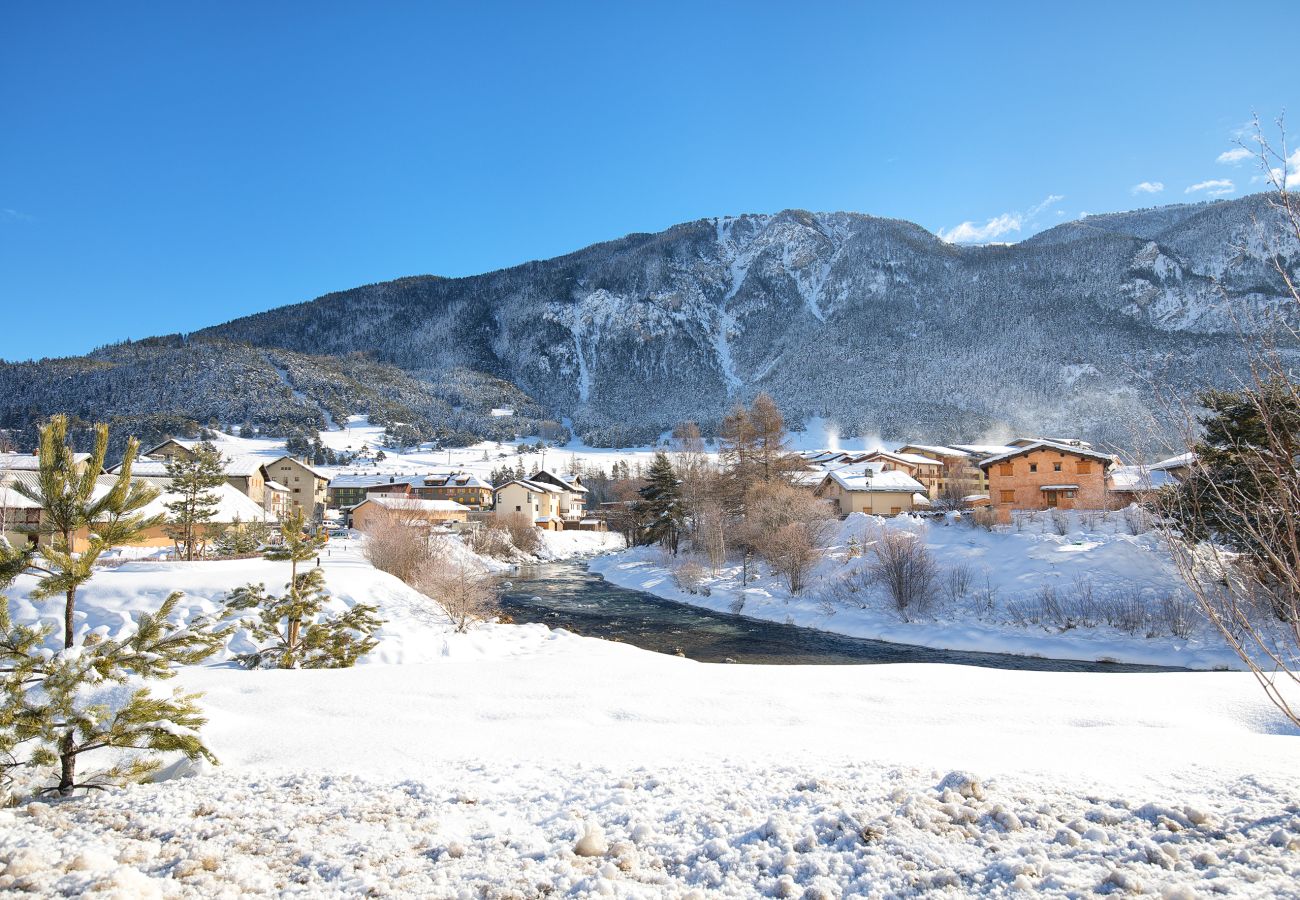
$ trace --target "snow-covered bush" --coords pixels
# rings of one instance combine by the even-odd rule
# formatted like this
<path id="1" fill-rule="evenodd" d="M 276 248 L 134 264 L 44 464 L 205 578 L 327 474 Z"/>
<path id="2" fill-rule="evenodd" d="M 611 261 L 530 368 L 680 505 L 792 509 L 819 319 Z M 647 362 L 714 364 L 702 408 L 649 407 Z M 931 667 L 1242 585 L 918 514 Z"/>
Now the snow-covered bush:
<path id="1" fill-rule="evenodd" d="M 417 574 L 414 586 L 423 593 L 437 600 L 450 617 L 457 633 L 465 633 L 474 623 L 496 617 L 499 612 L 499 590 L 496 580 L 490 575 L 473 567 L 464 560 L 452 562 L 437 558 Z"/>
<path id="2" fill-rule="evenodd" d="M 938 569 L 923 541 L 913 534 L 892 530 L 884 531 L 872 547 L 873 557 L 868 568 L 878 582 L 884 586 L 898 613 L 905 619 L 915 613 L 922 612 L 932 600 L 938 576 Z"/>
<path id="3" fill-rule="evenodd" d="M 671 569 L 675 585 L 680 589 L 692 594 L 710 596 L 710 589 L 703 584 L 706 574 L 706 569 L 694 559 L 684 558 Z"/>
<path id="4" fill-rule="evenodd" d="M 527 514 L 519 512 L 497 517 L 497 523 L 508 533 L 511 543 L 523 553 L 531 555 L 535 555 L 542 547 L 542 538 L 538 528 Z"/>

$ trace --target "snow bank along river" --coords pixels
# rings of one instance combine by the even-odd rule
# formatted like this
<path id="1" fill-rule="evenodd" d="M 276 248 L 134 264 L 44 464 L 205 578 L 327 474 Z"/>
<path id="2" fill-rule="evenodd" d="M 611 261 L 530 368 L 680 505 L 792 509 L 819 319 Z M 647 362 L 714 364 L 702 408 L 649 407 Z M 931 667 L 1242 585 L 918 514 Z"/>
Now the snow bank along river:
<path id="1" fill-rule="evenodd" d="M 921 662 L 948 663 L 1021 670 L 1122 672 L 1173 671 L 1159 667 L 1049 659 L 1023 655 L 940 650 L 905 644 L 849 637 L 819 630 L 712 611 L 660 598 L 651 594 L 614 585 L 579 562 L 569 561 L 523 567 L 518 574 L 508 577 L 502 605 L 517 623 L 536 622 L 590 636 L 621 641 L 649 650 L 682 655 L 698 661 L 719 663 L 729 661 L 754 664 L 844 664 Z"/>

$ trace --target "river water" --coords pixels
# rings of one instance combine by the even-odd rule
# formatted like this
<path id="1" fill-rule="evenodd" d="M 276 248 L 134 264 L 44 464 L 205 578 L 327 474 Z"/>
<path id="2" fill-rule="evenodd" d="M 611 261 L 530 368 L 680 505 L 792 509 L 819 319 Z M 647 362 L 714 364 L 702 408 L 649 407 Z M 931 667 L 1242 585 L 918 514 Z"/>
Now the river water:
<path id="1" fill-rule="evenodd" d="M 1174 671 L 1162 667 L 1046 659 L 1007 654 L 940 650 L 853 637 L 701 609 L 610 584 L 578 562 L 558 562 L 525 567 L 507 579 L 511 586 L 503 592 L 502 607 L 519 623 L 539 622 L 586 636 L 622 641 L 651 651 L 682 655 L 701 662 L 765 664 L 865 664 L 915 662 L 962 664 L 1007 669 L 1050 671 L 1125 672 Z"/>

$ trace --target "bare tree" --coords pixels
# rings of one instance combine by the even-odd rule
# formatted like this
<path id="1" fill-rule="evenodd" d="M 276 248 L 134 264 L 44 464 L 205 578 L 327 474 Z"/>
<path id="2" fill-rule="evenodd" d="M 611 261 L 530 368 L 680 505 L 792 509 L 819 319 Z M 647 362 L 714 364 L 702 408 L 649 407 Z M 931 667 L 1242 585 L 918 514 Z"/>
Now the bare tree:
<path id="1" fill-rule="evenodd" d="M 1237 321 L 1249 366 L 1238 390 L 1204 396 L 1214 415 L 1199 420 L 1185 401 L 1177 407 L 1185 424 L 1186 445 L 1195 451 L 1182 484 L 1160 496 L 1161 528 L 1173 552 L 1174 563 L 1198 605 L 1261 685 L 1269 698 L 1293 724 L 1300 725 L 1300 508 L 1300 391 L 1293 370 L 1293 349 L 1300 341 L 1293 322 L 1300 309 L 1300 292 L 1281 252 L 1274 252 L 1273 265 L 1292 302 L 1287 314 L 1265 322 Z M 1300 176 L 1288 155 L 1283 121 L 1277 123 L 1283 138 L 1274 146 L 1257 118 L 1251 149 L 1274 190 L 1269 203 L 1293 248 L 1300 247 L 1300 205 L 1288 185 Z"/>
<path id="2" fill-rule="evenodd" d="M 414 586 L 423 593 L 437 601 L 448 614 L 457 633 L 465 633 L 474 623 L 494 618 L 499 612 L 499 590 L 496 578 L 461 561 L 449 562 L 435 554 L 430 565 L 422 569 L 416 577 Z"/>
<path id="3" fill-rule="evenodd" d="M 808 491 L 777 481 L 757 482 L 746 494 L 744 522 L 738 532 L 737 544 L 751 548 L 767 561 L 775 572 L 785 577 L 792 593 L 798 594 L 805 585 L 806 576 L 823 555 L 822 542 L 834 517 L 828 505 Z"/>
<path id="4" fill-rule="evenodd" d="M 364 532 L 363 554 L 375 568 L 393 575 L 408 583 L 413 583 L 416 575 L 429 560 L 429 533 L 427 528 L 407 523 L 397 516 L 383 513 L 371 517 Z"/>
<path id="5" fill-rule="evenodd" d="M 871 573 L 885 588 L 900 615 L 905 619 L 915 610 L 921 610 L 928 605 L 934 594 L 938 575 L 937 567 L 921 539 L 909 533 L 885 529 L 872 547 L 873 558 L 869 565 Z"/>

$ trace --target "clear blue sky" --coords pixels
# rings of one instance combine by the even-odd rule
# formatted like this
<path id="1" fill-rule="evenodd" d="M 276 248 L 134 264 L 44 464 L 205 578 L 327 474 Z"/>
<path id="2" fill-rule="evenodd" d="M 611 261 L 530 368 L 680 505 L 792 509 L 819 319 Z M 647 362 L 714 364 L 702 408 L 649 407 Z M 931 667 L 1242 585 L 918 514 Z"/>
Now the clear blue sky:
<path id="1" fill-rule="evenodd" d="M 1254 110 L 1270 118 L 1297 100 L 1293 3 L 1262 2 L 1231 11 L 1221 3 L 940 4 L 758 3 L 454 3 L 8 3 L 0 17 L 0 359 L 76 354 L 115 340 L 188 330 L 339 289 L 409 274 L 473 274 L 700 217 L 799 208 L 856 211 L 905 218 L 958 239 L 1016 240 L 1067 217 L 1209 196 L 1205 182 L 1232 181 L 1232 197 L 1253 190 L 1250 165 L 1216 162 Z M 1133 193 L 1142 182 L 1164 185 L 1160 192 Z"/>

